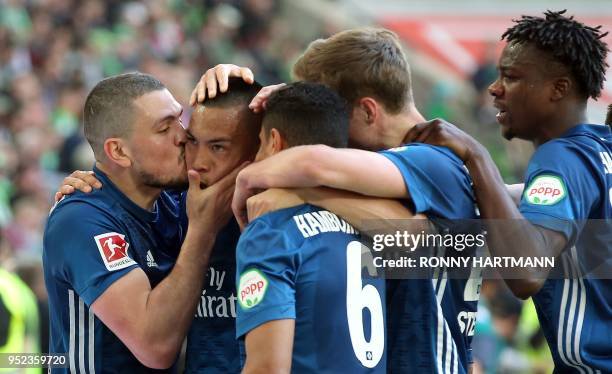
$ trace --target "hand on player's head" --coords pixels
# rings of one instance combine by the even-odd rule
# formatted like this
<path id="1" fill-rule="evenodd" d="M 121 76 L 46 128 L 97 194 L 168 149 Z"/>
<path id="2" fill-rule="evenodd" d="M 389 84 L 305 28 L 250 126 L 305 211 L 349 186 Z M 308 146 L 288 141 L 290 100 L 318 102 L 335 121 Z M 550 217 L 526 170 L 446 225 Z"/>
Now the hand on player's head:
<path id="1" fill-rule="evenodd" d="M 403 143 L 419 142 L 448 148 L 452 151 L 462 160 L 466 162 L 471 158 L 473 154 L 483 148 L 479 143 L 470 136 L 452 124 L 442 119 L 435 119 L 430 121 L 417 124 L 409 130 L 404 139 Z"/>
<path id="2" fill-rule="evenodd" d="M 101 182 L 94 176 L 94 171 L 81 171 L 77 170 L 72 173 L 63 180 L 61 185 L 55 195 L 55 202 L 57 202 L 65 196 L 73 193 L 77 190 L 86 193 L 92 192 L 93 188 L 100 189 L 102 186 Z"/>
<path id="3" fill-rule="evenodd" d="M 279 84 L 266 86 L 261 89 L 258 94 L 254 97 L 248 107 L 256 113 L 262 112 L 264 109 L 265 111 L 267 101 L 272 94 L 273 93 L 286 85 L 284 82 Z"/>
<path id="4" fill-rule="evenodd" d="M 206 98 L 214 98 L 217 94 L 217 90 L 221 93 L 227 92 L 229 78 L 234 77 L 240 77 L 247 83 L 252 84 L 254 81 L 254 76 L 252 71 L 246 67 L 241 67 L 231 64 L 219 64 L 212 68 L 207 70 L 202 76 L 192 92 L 189 103 L 192 106 L 198 103 L 204 102 Z"/>

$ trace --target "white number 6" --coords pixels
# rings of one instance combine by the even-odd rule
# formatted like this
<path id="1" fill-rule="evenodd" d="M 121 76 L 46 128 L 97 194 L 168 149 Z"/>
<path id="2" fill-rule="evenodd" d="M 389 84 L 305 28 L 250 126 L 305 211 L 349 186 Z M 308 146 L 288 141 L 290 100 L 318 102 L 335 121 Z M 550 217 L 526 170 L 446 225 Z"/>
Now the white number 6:
<path id="1" fill-rule="evenodd" d="M 374 368 L 380 361 L 384 352 L 384 326 L 384 321 L 381 297 L 377 289 L 373 286 L 368 284 L 362 287 L 361 271 L 362 269 L 361 261 L 362 249 L 362 244 L 356 241 L 352 241 L 347 247 L 347 293 L 346 302 L 347 318 L 352 346 L 355 354 L 363 366 L 370 368 Z M 365 340 L 363 324 L 363 308 L 369 309 L 371 317 L 371 337 L 369 342 Z"/>

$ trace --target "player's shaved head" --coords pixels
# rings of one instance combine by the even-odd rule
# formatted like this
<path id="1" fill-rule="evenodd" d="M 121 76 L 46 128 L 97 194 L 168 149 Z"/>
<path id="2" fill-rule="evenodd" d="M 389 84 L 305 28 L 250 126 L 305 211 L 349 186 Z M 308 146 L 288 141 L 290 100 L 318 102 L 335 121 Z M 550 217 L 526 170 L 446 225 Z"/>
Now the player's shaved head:
<path id="1" fill-rule="evenodd" d="M 137 72 L 133 72 L 110 77 L 102 80 L 94 87 L 87 97 L 84 108 L 84 133 L 98 161 L 104 159 L 104 143 L 106 139 L 114 137 L 128 137 L 133 128 L 134 114 L 133 101 L 152 91 L 162 90 L 166 88 L 159 80 L 150 75 Z"/>
<path id="2" fill-rule="evenodd" d="M 413 102 L 410 71 L 408 62 L 396 34 L 386 29 L 366 28 L 359 28 L 344 31 L 336 34 L 327 39 L 320 39 L 312 42 L 304 53 L 294 65 L 293 72 L 297 79 L 325 84 L 337 92 L 346 100 L 349 105 L 354 105 L 359 98 L 372 97 L 380 101 L 388 112 L 398 114 Z"/>
<path id="3" fill-rule="evenodd" d="M 286 142 L 288 147 L 312 144 L 323 144 L 333 147 L 346 147 L 348 142 L 349 117 L 346 102 L 335 92 L 322 84 L 302 82 L 295 82 L 284 87 L 272 94 L 267 102 L 265 114 L 262 125 L 267 136 L 273 127 L 278 130 Z"/>

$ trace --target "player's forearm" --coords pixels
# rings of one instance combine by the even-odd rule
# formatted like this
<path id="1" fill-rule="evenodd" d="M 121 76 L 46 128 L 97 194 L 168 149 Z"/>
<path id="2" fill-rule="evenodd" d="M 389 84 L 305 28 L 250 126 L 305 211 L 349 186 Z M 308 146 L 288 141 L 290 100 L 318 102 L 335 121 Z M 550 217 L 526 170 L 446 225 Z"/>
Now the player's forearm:
<path id="1" fill-rule="evenodd" d="M 415 215 L 398 200 L 370 197 L 350 192 L 326 188 L 307 188 L 296 191 L 301 198 L 308 203 L 319 206 L 336 214 L 344 219 L 359 230 L 365 232 L 372 230 L 393 232 L 399 230 L 404 230 L 420 232 L 430 227 L 424 215 Z"/>
<path id="2" fill-rule="evenodd" d="M 243 369 L 242 374 L 288 374 L 291 372 L 290 367 L 286 368 L 275 364 L 276 363 L 264 362 L 254 363 L 250 362 L 247 355 L 247 359 L 245 365 Z"/>
<path id="3" fill-rule="evenodd" d="M 479 152 L 466 163 L 474 184 L 474 190 L 482 218 L 486 220 L 488 248 L 492 256 L 507 257 L 555 257 L 559 252 L 558 244 L 549 242 L 543 232 L 524 218 L 507 190 L 499 172 L 488 153 L 484 150 Z M 545 279 L 550 269 L 540 268 L 518 268 L 512 270 L 511 279 L 506 277 L 506 282 L 514 293 L 520 297 L 527 297 L 538 291 Z"/>
<path id="4" fill-rule="evenodd" d="M 291 319 L 281 319 L 267 322 L 248 332 L 245 338 L 245 347 L 247 356 L 244 368 L 242 373 L 290 373 L 292 364 L 292 356 L 295 326 L 295 320 Z"/>
<path id="5" fill-rule="evenodd" d="M 525 184 L 522 183 L 518 184 L 514 184 L 506 185 L 506 188 L 516 206 L 519 206 L 522 194 L 523 188 L 524 190 L 524 185 Z"/>
<path id="6" fill-rule="evenodd" d="M 251 190 L 274 188 L 289 188 L 326 187 L 349 191 L 370 196 L 389 198 L 404 198 L 408 196 L 404 181 L 399 171 L 392 163 L 380 154 L 354 149 L 338 149 L 323 145 L 306 145 L 285 150 L 242 171 L 239 175 L 237 182 L 242 187 Z"/>
<path id="7" fill-rule="evenodd" d="M 246 168 L 239 173 L 236 182 L 237 186 L 252 190 L 275 188 L 295 188 L 317 186 L 315 170 L 309 158 L 312 151 L 312 146 L 298 146 L 281 152 L 264 160 L 258 162 Z"/>
<path id="8" fill-rule="evenodd" d="M 147 312 L 148 320 L 146 326 L 146 335 L 152 344 L 159 344 L 164 347 L 161 351 L 170 357 L 176 357 L 192 321 L 202 287 L 210 255 L 215 239 L 214 235 L 203 230 L 194 228 L 190 226 L 178 258 L 170 274 L 152 290 L 147 301 Z"/>
<path id="9" fill-rule="evenodd" d="M 384 156 L 375 152 L 353 149 L 338 149 L 323 145 L 317 145 L 309 147 L 309 153 L 303 162 L 303 169 L 308 170 L 308 177 L 311 181 L 311 186 L 319 186 L 348 191 L 377 198 L 410 198 L 404 180 L 398 168 L 388 159 Z"/>

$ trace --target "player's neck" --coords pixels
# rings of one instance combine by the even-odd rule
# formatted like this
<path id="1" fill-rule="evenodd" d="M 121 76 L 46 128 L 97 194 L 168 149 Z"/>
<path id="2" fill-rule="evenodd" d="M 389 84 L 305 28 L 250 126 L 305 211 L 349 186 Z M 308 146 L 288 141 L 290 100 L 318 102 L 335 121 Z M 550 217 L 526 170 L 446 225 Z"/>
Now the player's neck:
<path id="1" fill-rule="evenodd" d="M 565 133 L 572 128 L 578 125 L 588 123 L 586 112 L 586 103 L 582 104 L 576 105 L 566 105 L 563 110 L 556 111 L 557 115 L 549 121 L 546 121 L 548 125 L 542 126 L 541 130 L 536 139 L 533 140 L 534 146 L 537 147 L 550 140 L 561 137 Z"/>
<path id="2" fill-rule="evenodd" d="M 161 192 L 161 189 L 147 186 L 135 179 L 132 173 L 130 173 L 130 169 L 117 167 L 98 162 L 96 162 L 96 167 L 103 172 L 122 193 L 138 206 L 148 211 L 152 210 L 154 203 L 158 198 Z"/>
<path id="3" fill-rule="evenodd" d="M 425 122 L 425 119 L 414 105 L 415 104 L 410 104 L 406 109 L 399 113 L 394 115 L 388 115 L 386 119 L 387 122 L 385 126 L 388 130 L 385 136 L 384 141 L 387 148 L 397 147 L 404 144 L 404 139 L 409 130 L 418 123 Z"/>

